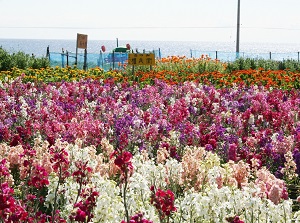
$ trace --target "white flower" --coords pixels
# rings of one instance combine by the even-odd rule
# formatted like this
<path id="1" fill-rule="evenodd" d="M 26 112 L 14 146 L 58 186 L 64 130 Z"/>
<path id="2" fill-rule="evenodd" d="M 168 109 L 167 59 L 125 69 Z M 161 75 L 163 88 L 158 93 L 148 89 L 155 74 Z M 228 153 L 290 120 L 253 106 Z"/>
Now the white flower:
<path id="1" fill-rule="evenodd" d="M 214 113 L 214 114 L 218 112 L 219 110 L 219 103 L 212 103 L 213 108 L 212 113 Z"/>
<path id="2" fill-rule="evenodd" d="M 175 104 L 176 99 L 174 97 L 170 97 L 169 99 L 171 107 L 172 106 Z"/>
<path id="3" fill-rule="evenodd" d="M 252 114 L 251 113 L 248 121 L 248 124 L 253 125 L 254 123 L 254 115 Z"/>

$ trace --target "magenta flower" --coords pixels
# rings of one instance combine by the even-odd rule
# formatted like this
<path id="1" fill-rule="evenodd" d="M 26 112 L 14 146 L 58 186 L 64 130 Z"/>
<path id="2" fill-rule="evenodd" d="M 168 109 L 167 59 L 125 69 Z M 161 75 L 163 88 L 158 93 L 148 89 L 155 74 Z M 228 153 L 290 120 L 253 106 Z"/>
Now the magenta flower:
<path id="1" fill-rule="evenodd" d="M 132 216 L 131 217 L 129 223 L 154 223 L 151 221 L 143 218 L 143 214 L 141 213 L 137 213 L 139 214 L 136 214 Z M 127 223 L 126 221 L 122 220 L 121 223 Z"/>
<path id="2" fill-rule="evenodd" d="M 230 144 L 229 146 L 228 155 L 228 159 L 230 160 L 237 161 L 237 145 L 235 144 Z"/>

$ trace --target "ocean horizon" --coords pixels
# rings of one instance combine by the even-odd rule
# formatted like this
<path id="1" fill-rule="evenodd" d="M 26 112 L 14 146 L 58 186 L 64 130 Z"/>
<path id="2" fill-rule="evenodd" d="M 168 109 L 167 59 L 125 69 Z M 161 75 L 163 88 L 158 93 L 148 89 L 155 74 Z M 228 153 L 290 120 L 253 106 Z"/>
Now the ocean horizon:
<path id="1" fill-rule="evenodd" d="M 236 52 L 236 46 L 235 42 L 225 42 L 191 41 L 164 41 L 120 40 L 88 40 L 87 49 L 87 53 L 99 53 L 103 44 L 105 47 L 107 52 L 111 52 L 116 46 L 126 46 L 126 44 L 130 44 L 132 50 L 136 50 L 140 52 L 156 50 L 160 50 L 162 57 L 171 56 L 184 56 L 191 57 L 191 50 L 203 52 L 213 51 L 226 52 Z M 11 53 L 15 53 L 21 51 L 27 54 L 32 54 L 38 57 L 46 56 L 47 47 L 49 47 L 50 52 L 62 53 L 60 52 L 65 51 L 76 53 L 76 40 L 52 39 L 0 39 L 0 47 Z M 296 53 L 300 51 L 300 43 L 260 43 L 250 42 L 246 43 L 240 42 L 240 52 L 251 53 L 253 54 L 258 53 Z M 79 53 L 83 52 L 83 50 L 79 49 Z"/>

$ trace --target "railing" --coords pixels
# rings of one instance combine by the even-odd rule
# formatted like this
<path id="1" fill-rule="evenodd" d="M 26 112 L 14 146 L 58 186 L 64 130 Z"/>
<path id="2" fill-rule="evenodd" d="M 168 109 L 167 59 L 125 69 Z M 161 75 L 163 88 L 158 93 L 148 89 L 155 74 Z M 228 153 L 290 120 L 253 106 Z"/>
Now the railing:
<path id="1" fill-rule="evenodd" d="M 193 58 L 199 58 L 203 55 L 210 57 L 212 59 L 217 59 L 221 61 L 233 61 L 239 58 L 249 58 L 256 59 L 275 60 L 279 61 L 290 60 L 295 60 L 299 62 L 299 52 L 295 52 L 279 53 L 275 52 L 261 53 L 254 53 L 238 52 L 240 53 L 233 52 L 213 51 L 208 51 L 190 50 L 190 56 Z"/>

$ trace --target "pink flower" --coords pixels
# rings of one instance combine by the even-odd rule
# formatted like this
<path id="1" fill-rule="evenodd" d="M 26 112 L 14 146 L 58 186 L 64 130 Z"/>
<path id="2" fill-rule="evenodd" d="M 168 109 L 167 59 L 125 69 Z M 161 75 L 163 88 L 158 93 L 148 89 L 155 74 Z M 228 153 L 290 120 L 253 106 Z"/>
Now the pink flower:
<path id="1" fill-rule="evenodd" d="M 280 200 L 281 196 L 281 191 L 278 185 L 275 184 L 274 186 L 273 184 L 268 194 L 268 198 L 275 204 L 278 204 Z"/>
<path id="2" fill-rule="evenodd" d="M 4 160 L 1 160 L 0 165 L 0 177 L 2 176 L 6 177 L 9 176 L 10 172 L 9 174 L 9 170 L 6 166 L 6 162 L 7 163 L 6 159 L 2 159 Z"/>

